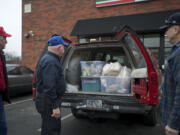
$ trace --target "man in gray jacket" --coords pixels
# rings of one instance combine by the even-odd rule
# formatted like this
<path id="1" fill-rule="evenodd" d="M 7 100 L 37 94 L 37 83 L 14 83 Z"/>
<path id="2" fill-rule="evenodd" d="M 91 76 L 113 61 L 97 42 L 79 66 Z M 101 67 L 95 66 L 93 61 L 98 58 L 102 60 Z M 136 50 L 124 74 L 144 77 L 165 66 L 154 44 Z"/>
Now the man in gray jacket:
<path id="1" fill-rule="evenodd" d="M 48 52 L 45 54 L 43 56 L 38 63 L 36 70 L 36 92 L 35 103 L 37 110 L 41 115 L 42 121 L 42 128 L 41 135 L 60 135 L 61 127 L 61 114 L 60 110 L 61 102 L 61 98 L 65 92 L 66 86 L 62 67 L 60 63 L 60 59 L 59 58 L 63 55 L 64 51 L 64 46 L 68 46 L 68 45 L 63 39 L 61 36 L 52 36 L 48 41 Z"/>

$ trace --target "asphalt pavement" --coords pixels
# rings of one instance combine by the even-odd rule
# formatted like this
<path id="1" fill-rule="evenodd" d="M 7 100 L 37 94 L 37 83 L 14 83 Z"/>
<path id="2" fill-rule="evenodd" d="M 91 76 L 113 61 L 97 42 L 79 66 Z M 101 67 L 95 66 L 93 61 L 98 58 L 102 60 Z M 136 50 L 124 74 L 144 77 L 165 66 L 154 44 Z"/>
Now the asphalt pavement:
<path id="1" fill-rule="evenodd" d="M 71 113 L 70 109 L 62 108 L 62 134 L 60 135 L 163 135 L 163 129 L 160 124 L 160 122 L 155 126 L 154 127 L 143 125 L 141 116 L 137 115 L 122 115 L 117 119 L 90 119 L 86 118 L 82 119 L 76 119 Z M 41 120 L 40 116 L 35 109 L 34 104 L 31 98 L 31 96 L 24 96 L 26 97 L 22 97 L 13 99 L 13 103 L 11 105 L 7 105 L 5 106 L 7 122 L 8 124 L 8 135 L 40 135 L 41 127 Z"/>

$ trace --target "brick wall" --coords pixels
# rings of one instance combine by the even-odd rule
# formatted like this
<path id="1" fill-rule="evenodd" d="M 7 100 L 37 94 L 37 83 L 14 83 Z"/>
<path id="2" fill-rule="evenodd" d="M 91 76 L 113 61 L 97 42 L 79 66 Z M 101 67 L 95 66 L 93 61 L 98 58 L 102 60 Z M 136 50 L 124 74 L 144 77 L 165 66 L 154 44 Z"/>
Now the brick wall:
<path id="1" fill-rule="evenodd" d="M 22 9 L 23 7 L 22 18 L 22 59 L 21 64 L 26 65 L 33 70 L 41 53 L 46 44 L 48 38 L 54 33 L 63 35 L 73 41 L 73 45 L 76 41 L 76 37 L 70 36 L 72 30 L 77 20 L 81 20 L 93 18 L 99 18 L 124 15 L 144 13 L 163 11 L 167 10 L 171 10 L 180 9 L 180 0 L 151 0 L 146 2 L 142 2 L 129 4 L 119 5 L 107 7 L 97 8 L 95 6 L 95 0 L 37 0 L 23 0 Z M 32 3 L 32 13 L 24 13 L 24 4 L 29 4 L 27 3 Z M 34 37 L 24 38 L 24 34 L 31 30 L 34 32 Z"/>

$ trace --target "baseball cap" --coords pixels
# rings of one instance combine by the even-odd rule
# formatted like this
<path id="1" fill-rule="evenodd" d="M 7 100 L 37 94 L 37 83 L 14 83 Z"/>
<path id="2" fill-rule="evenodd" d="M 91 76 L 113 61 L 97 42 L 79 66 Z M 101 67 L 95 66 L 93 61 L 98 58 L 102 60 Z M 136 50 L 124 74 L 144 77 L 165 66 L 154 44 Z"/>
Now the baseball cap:
<path id="1" fill-rule="evenodd" d="M 165 19 L 165 24 L 159 28 L 162 30 L 164 30 L 174 25 L 180 25 L 180 12 L 177 12 L 173 14 L 166 20 Z"/>
<path id="2" fill-rule="evenodd" d="M 11 35 L 5 32 L 3 27 L 1 25 L 0 27 L 0 36 L 9 37 L 11 37 Z"/>
<path id="3" fill-rule="evenodd" d="M 50 46 L 63 45 L 68 46 L 69 44 L 65 42 L 61 36 L 55 36 L 51 37 L 48 41 L 48 46 Z"/>

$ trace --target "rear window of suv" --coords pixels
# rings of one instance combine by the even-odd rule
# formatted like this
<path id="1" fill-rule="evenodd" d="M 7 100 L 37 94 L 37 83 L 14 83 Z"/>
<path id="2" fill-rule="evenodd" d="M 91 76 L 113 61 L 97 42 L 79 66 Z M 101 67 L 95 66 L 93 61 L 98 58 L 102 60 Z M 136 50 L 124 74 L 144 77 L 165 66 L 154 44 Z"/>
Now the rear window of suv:
<path id="1" fill-rule="evenodd" d="M 136 44 L 129 35 L 126 35 L 125 38 L 124 42 L 126 46 L 128 49 L 129 51 L 130 49 L 130 55 L 132 55 L 132 57 L 135 68 L 143 68 L 147 67 L 146 64 L 144 57 L 139 49 Z"/>
<path id="2" fill-rule="evenodd" d="M 107 63 L 114 62 L 119 62 L 122 66 L 126 66 L 130 68 L 131 68 L 131 65 L 129 60 L 125 52 L 122 47 L 104 47 L 100 48 L 90 48 L 76 49 L 72 55 L 69 63 L 70 63 L 75 59 L 80 61 L 78 62 L 83 61 L 103 61 Z"/>

